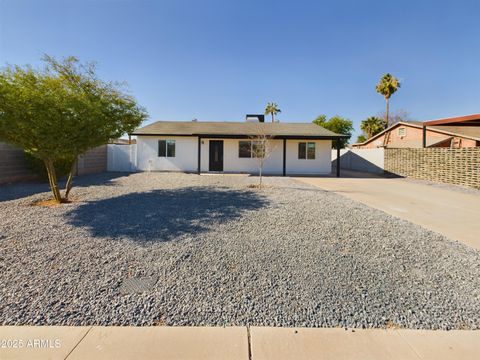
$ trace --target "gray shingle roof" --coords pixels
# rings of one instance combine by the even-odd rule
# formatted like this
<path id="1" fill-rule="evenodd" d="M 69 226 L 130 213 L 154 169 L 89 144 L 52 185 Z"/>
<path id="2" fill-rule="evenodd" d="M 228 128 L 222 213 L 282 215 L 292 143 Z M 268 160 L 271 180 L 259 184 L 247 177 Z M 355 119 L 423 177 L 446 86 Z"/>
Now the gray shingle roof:
<path id="1" fill-rule="evenodd" d="M 337 134 L 312 123 L 267 123 L 245 122 L 212 122 L 190 121 L 185 122 L 177 121 L 159 121 L 136 130 L 130 135 L 144 135 L 149 136 L 157 135 L 202 136 L 255 136 L 260 134 L 280 138 L 288 137 L 289 138 L 327 138 L 336 139 L 346 136 Z"/>

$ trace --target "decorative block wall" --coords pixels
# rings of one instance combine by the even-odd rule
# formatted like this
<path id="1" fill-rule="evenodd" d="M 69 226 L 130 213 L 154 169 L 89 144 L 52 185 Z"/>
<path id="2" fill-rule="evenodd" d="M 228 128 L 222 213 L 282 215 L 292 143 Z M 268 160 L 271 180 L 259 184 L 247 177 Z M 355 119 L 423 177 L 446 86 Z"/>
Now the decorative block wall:
<path id="1" fill-rule="evenodd" d="M 4 143 L 0 142 L 0 184 L 12 183 L 36 179 L 36 175 L 31 172 L 26 163 L 23 150 Z M 87 151 L 84 155 L 79 156 L 77 164 L 77 175 L 103 172 L 107 170 L 107 144 Z"/>
<path id="2" fill-rule="evenodd" d="M 384 164 L 386 173 L 389 173 L 413 178 L 453 184 L 472 187 L 480 189 L 480 147 L 473 148 L 460 148 L 456 149 L 450 148 L 389 149 L 385 149 L 385 157 Z"/>

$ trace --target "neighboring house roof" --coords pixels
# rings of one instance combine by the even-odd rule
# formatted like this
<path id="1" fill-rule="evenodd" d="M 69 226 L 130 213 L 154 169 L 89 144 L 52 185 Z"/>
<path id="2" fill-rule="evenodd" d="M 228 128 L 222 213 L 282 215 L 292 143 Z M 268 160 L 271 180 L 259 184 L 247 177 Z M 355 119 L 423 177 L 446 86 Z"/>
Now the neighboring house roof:
<path id="1" fill-rule="evenodd" d="M 480 127 L 476 126 L 461 125 L 455 126 L 440 125 L 438 126 L 426 126 L 427 130 L 447 135 L 465 138 L 480 141 Z M 412 121 L 407 122 L 400 122 L 396 123 L 362 143 L 356 143 L 352 146 L 360 146 L 365 145 L 377 139 L 387 132 L 388 132 L 401 125 L 418 128 L 422 128 L 422 122 Z M 408 141 L 403 141 L 389 144 L 390 147 L 421 147 L 421 141 Z M 440 141 L 433 139 L 429 139 L 427 136 L 427 147 L 436 144 L 445 140 Z"/>
<path id="2" fill-rule="evenodd" d="M 441 125 L 456 124 L 458 125 L 463 124 L 472 126 L 475 125 L 479 126 L 480 124 L 480 114 L 471 114 L 473 115 L 468 115 L 456 117 L 445 118 L 433 120 L 431 120 L 423 122 L 424 125 L 428 126 Z"/>
<path id="3" fill-rule="evenodd" d="M 183 122 L 179 121 L 159 121 L 141 128 L 134 131 L 131 135 L 150 136 L 193 136 L 212 137 L 237 138 L 264 135 L 271 136 L 277 138 L 297 138 L 320 139 L 337 139 L 346 137 L 345 135 L 337 134 L 313 123 L 269 123 L 247 122 L 212 122 L 190 121 Z"/>

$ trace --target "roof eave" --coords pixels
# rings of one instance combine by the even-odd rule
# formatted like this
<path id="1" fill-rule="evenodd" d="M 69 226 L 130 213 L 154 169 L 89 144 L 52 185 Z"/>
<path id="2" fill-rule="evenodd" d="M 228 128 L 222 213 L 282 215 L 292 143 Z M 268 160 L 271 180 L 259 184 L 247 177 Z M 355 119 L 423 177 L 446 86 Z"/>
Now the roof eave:
<path id="1" fill-rule="evenodd" d="M 239 139 L 246 139 L 253 138 L 257 135 L 237 134 L 214 134 L 206 133 L 184 134 L 153 133 L 137 133 L 135 132 L 128 135 L 137 136 L 157 136 L 188 137 L 212 138 Z M 334 134 L 336 135 L 298 135 L 294 134 L 290 135 L 268 135 L 266 136 L 270 136 L 274 139 L 299 139 L 336 140 L 344 138 L 348 138 L 347 135 Z"/>
<path id="2" fill-rule="evenodd" d="M 480 114 L 471 114 L 473 115 L 468 115 L 456 117 L 438 119 L 425 121 L 424 120 L 423 125 L 428 126 L 442 125 L 449 124 L 461 123 L 462 122 L 476 120 L 480 120 Z"/>

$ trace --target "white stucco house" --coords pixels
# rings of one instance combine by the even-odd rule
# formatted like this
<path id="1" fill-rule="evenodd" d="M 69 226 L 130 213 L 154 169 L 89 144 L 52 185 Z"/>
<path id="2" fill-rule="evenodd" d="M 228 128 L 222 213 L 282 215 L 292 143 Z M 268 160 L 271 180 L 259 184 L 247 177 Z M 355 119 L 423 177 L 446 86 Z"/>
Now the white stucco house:
<path id="1" fill-rule="evenodd" d="M 265 160 L 263 170 L 264 174 L 281 175 L 316 174 L 331 174 L 331 165 L 332 141 L 344 137 L 311 123 L 268 123 L 256 121 L 233 122 L 169 121 L 159 121 L 138 129 L 131 134 L 136 136 L 136 169 L 142 171 L 174 171 L 191 172 L 258 173 L 259 169 L 256 147 L 259 143 L 257 137 L 268 138 L 269 155 Z"/>

